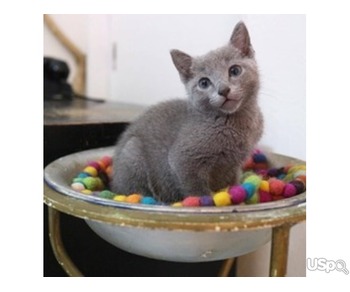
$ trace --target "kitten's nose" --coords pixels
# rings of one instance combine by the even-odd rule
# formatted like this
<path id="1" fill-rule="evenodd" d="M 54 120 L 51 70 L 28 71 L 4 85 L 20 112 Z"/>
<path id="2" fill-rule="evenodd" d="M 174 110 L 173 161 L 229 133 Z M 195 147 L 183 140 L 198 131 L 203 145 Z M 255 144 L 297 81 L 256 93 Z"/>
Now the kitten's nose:
<path id="1" fill-rule="evenodd" d="M 218 90 L 219 95 L 226 97 L 227 97 L 228 93 L 229 95 L 230 89 L 230 88 L 225 86 L 225 87 L 222 88 Z"/>

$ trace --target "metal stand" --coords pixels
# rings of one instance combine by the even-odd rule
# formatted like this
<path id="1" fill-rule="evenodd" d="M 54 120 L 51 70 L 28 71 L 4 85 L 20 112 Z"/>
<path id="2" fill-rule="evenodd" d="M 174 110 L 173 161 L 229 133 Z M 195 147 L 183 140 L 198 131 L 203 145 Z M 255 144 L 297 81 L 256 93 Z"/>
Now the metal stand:
<path id="1" fill-rule="evenodd" d="M 74 196 L 60 187 L 62 181 L 66 181 L 66 177 L 72 177 L 70 165 L 72 160 L 79 164 L 93 156 L 100 156 L 108 150 L 102 148 L 76 153 L 56 161 L 45 168 L 45 172 L 47 181 L 44 185 L 44 202 L 48 205 L 50 242 L 57 260 L 69 276 L 83 276 L 67 254 L 61 239 L 60 226 L 60 212 L 79 218 L 85 219 L 118 226 L 126 226 L 130 228 L 143 228 L 149 230 L 159 229 L 163 230 L 199 232 L 234 232 L 239 231 L 248 232 L 266 228 L 269 233 L 272 229 L 270 267 L 269 276 L 276 277 L 285 276 L 287 271 L 288 251 L 290 229 L 293 225 L 306 220 L 306 192 L 291 198 L 254 206 L 242 206 L 241 212 L 223 209 L 219 212 L 208 212 L 208 216 L 200 216 L 204 211 L 191 210 L 183 213 L 173 212 L 170 207 L 164 206 L 161 213 L 144 207 L 132 208 L 125 208 L 100 204 L 96 204 Z M 269 158 L 272 165 L 300 164 L 305 162 L 283 155 L 271 153 Z M 230 258 L 224 261 L 218 274 L 220 276 L 228 276 L 236 259 Z"/>
<path id="2" fill-rule="evenodd" d="M 229 274 L 231 270 L 235 260 L 235 258 L 231 258 L 224 261 L 218 274 L 219 277 L 228 277 Z"/>
<path id="3" fill-rule="evenodd" d="M 269 277 L 284 277 L 287 271 L 288 257 L 289 244 L 289 240 L 290 228 L 295 224 L 285 224 L 280 226 L 273 228 L 272 233 L 271 251 L 270 262 L 270 266 Z M 218 276 L 223 277 L 227 277 L 233 265 L 235 258 L 231 258 L 224 261 L 220 270 Z"/>
<path id="4" fill-rule="evenodd" d="M 288 258 L 289 237 L 290 229 L 293 225 L 288 223 L 273 228 L 272 235 L 270 266 L 270 270 L 269 277 L 282 277 L 286 275 Z M 67 254 L 61 238 L 60 225 L 60 212 L 50 207 L 48 208 L 49 220 L 49 232 L 50 242 L 55 256 L 58 262 L 69 276 L 78 277 L 83 275 L 75 265 Z M 224 261 L 218 274 L 221 277 L 227 277 L 234 263 L 235 258 L 231 258 Z"/>
<path id="5" fill-rule="evenodd" d="M 283 277 L 286 275 L 288 258 L 289 240 L 290 229 L 292 225 L 287 223 L 283 225 L 279 226 L 273 228 L 272 235 L 271 249 L 270 268 L 270 277 Z"/>
<path id="6" fill-rule="evenodd" d="M 49 231 L 49 236 L 51 245 L 55 256 L 58 262 L 69 276 L 76 277 L 83 276 L 79 269 L 75 265 L 67 254 L 61 239 L 60 224 L 60 212 L 54 209 L 49 207 L 48 209 Z"/>

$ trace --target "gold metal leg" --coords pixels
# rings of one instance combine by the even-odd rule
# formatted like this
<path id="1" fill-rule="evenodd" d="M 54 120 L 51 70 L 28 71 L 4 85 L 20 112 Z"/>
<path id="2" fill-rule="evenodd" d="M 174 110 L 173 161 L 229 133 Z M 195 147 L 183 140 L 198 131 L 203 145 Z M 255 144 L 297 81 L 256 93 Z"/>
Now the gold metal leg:
<path id="1" fill-rule="evenodd" d="M 285 224 L 274 228 L 273 227 L 272 234 L 271 253 L 270 264 L 270 277 L 282 277 L 286 275 L 288 258 L 289 238 L 291 224 Z M 62 242 L 60 230 L 60 212 L 50 207 L 48 208 L 49 230 L 49 236 L 51 245 L 55 256 L 58 262 L 69 276 L 79 277 L 83 275 L 75 265 L 67 254 L 67 253 Z M 235 258 L 231 258 L 224 261 L 219 272 L 218 276 L 223 277 L 227 277 L 234 263 Z"/>
<path id="2" fill-rule="evenodd" d="M 226 260 L 225 260 L 222 265 L 218 275 L 220 277 L 227 277 L 234 263 L 235 259 L 236 258 L 231 258 Z"/>
<path id="3" fill-rule="evenodd" d="M 48 209 L 49 231 L 49 236 L 51 245 L 55 256 L 58 262 L 62 267 L 66 273 L 70 276 L 76 277 L 83 276 L 82 274 L 75 265 L 67 254 L 61 239 L 60 226 L 60 212 L 50 207 Z"/>
<path id="4" fill-rule="evenodd" d="M 288 255 L 289 239 L 290 229 L 292 225 L 288 224 L 283 225 L 279 226 L 273 228 L 272 233 L 271 253 L 270 264 L 270 277 L 285 277 L 287 269 Z"/>

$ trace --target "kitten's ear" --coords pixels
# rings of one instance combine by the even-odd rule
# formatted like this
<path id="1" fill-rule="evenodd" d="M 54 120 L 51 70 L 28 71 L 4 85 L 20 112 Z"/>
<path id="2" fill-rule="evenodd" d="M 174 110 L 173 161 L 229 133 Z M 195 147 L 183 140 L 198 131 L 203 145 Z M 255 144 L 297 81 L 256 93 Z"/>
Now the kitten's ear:
<path id="1" fill-rule="evenodd" d="M 180 74 L 181 79 L 185 82 L 192 78 L 193 75 L 191 69 L 192 61 L 192 57 L 178 50 L 171 50 L 171 52 L 170 53 L 174 64 Z"/>
<path id="2" fill-rule="evenodd" d="M 244 23 L 241 21 L 236 25 L 230 39 L 230 43 L 241 52 L 242 56 L 254 57 L 254 51 L 251 45 L 248 31 Z"/>

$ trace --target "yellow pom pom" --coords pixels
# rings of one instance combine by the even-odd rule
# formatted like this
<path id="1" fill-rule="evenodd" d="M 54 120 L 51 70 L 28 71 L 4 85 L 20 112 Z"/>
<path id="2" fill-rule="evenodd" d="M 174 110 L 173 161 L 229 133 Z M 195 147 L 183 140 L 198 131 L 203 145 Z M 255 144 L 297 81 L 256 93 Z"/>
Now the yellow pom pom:
<path id="1" fill-rule="evenodd" d="M 296 171 L 293 175 L 293 177 L 294 179 L 300 176 L 306 176 L 306 171 L 304 170 L 300 170 Z"/>
<path id="2" fill-rule="evenodd" d="M 268 181 L 264 180 L 262 180 L 260 184 L 259 189 L 266 192 L 269 192 L 269 185 Z"/>
<path id="3" fill-rule="evenodd" d="M 120 202 L 124 202 L 126 200 L 127 196 L 125 195 L 115 195 L 117 196 L 113 197 L 113 200 Z"/>
<path id="4" fill-rule="evenodd" d="M 91 190 L 85 189 L 80 192 L 87 195 L 89 195 L 93 192 Z"/>
<path id="5" fill-rule="evenodd" d="M 88 166 L 84 168 L 83 172 L 87 173 L 94 177 L 96 177 L 98 175 L 98 171 L 96 170 L 97 169 L 91 166 Z"/>
<path id="6" fill-rule="evenodd" d="M 214 194 L 213 199 L 214 202 L 216 206 L 220 207 L 221 206 L 226 206 L 231 205 L 231 200 L 230 195 L 226 192 L 218 192 Z"/>
<path id="7" fill-rule="evenodd" d="M 170 206 L 175 207 L 183 207 L 182 203 L 181 202 L 177 202 L 175 203 L 174 203 Z"/>
<path id="8" fill-rule="evenodd" d="M 288 169 L 287 175 L 284 177 L 283 181 L 288 182 L 296 178 L 296 172 L 298 177 L 298 175 L 301 175 L 306 174 L 306 165 L 294 165 Z"/>
<path id="9" fill-rule="evenodd" d="M 288 169 L 288 174 L 293 173 L 297 171 L 302 170 L 306 171 L 306 165 L 295 165 Z"/>

